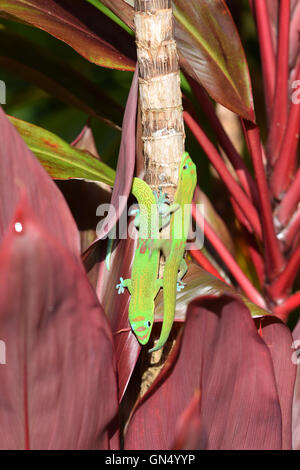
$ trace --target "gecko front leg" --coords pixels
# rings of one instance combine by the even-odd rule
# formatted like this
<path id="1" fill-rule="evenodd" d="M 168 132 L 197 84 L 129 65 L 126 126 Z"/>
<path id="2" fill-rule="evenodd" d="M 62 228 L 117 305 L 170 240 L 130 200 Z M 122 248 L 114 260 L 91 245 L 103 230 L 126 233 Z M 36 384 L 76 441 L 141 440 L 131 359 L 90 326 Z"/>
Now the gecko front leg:
<path id="1" fill-rule="evenodd" d="M 124 280 L 121 276 L 120 279 L 120 283 L 116 285 L 116 289 L 118 289 L 118 294 L 123 294 L 125 292 L 125 288 L 127 288 L 128 289 L 130 294 L 131 294 L 131 279 L 128 279 Z"/>

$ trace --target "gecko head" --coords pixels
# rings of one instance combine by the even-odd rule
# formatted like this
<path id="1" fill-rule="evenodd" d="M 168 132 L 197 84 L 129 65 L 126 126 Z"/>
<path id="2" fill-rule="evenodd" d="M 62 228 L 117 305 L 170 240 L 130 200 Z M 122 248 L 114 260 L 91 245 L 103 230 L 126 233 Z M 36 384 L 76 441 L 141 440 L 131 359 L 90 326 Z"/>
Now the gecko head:
<path id="1" fill-rule="evenodd" d="M 131 327 L 138 340 L 140 344 L 144 345 L 148 342 L 151 332 L 153 324 L 153 320 L 152 322 L 147 315 L 143 315 L 141 314 L 132 319 L 130 322 Z"/>
<path id="2" fill-rule="evenodd" d="M 181 176 L 181 183 L 186 184 L 185 188 L 192 190 L 190 191 L 194 191 L 197 181 L 197 174 L 196 167 L 188 153 L 186 152 L 183 156 L 181 162 L 179 173 Z"/>

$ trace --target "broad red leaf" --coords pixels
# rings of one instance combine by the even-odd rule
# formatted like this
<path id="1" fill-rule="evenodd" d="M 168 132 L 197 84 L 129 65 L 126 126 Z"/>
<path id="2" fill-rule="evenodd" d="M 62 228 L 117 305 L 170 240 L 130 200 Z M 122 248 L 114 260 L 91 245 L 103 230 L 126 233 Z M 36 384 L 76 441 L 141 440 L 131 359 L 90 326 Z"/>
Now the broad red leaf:
<path id="1" fill-rule="evenodd" d="M 64 247 L 40 226 L 23 201 L 14 218 L 10 229 L 1 246 L 0 253 L 0 323 L 1 339 L 6 344 L 6 365 L 0 365 L 1 390 L 0 395 L 1 449 L 108 449 L 110 436 L 114 430 L 111 426 L 117 415 L 117 391 L 114 352 L 112 337 L 108 322 L 86 277 L 83 268 Z"/>
<path id="2" fill-rule="evenodd" d="M 83 0 L 61 0 L 58 2 L 54 0 L 6 0 L 0 4 L 0 16 L 10 16 L 46 31 L 61 40 L 67 43 L 88 60 L 102 66 L 116 69 L 127 70 L 134 70 L 135 55 L 133 39 L 120 27 L 106 16 L 87 2 Z"/>
<path id="3" fill-rule="evenodd" d="M 300 369 L 298 365 L 297 372 L 296 382 L 295 385 L 295 389 L 293 405 L 292 426 L 292 433 L 293 449 L 296 450 L 300 450 Z M 298 358 L 298 362 L 299 364 L 299 360 Z"/>
<path id="4" fill-rule="evenodd" d="M 117 292 L 116 286 L 120 281 L 120 276 L 125 279 L 130 278 L 132 265 L 136 243 L 136 239 L 129 237 L 123 239 L 114 241 L 109 261 L 109 271 L 106 263 L 107 253 L 107 240 L 99 240 L 91 249 L 87 250 L 83 257 L 86 269 L 90 276 L 92 276 L 98 298 L 103 308 L 110 323 L 114 338 L 118 375 L 118 380 L 119 400 L 121 401 L 127 388 L 131 376 L 135 367 L 141 348 L 130 328 L 128 317 L 128 310 L 130 297 L 127 288 L 122 295 Z M 118 227 L 115 235 L 118 235 Z"/>
<path id="5" fill-rule="evenodd" d="M 101 0 L 101 4 L 102 3 L 112 10 L 124 23 L 132 29 L 134 29 L 133 12 L 132 3 L 130 6 L 128 1 L 127 3 L 126 0 Z"/>
<path id="6" fill-rule="evenodd" d="M 181 344 L 177 342 L 172 358 L 154 383 L 139 402 L 128 425 L 125 441 L 125 449 L 171 449 L 174 444 L 175 431 L 178 421 L 193 399 L 196 391 L 200 391 L 199 421 L 200 431 L 194 448 L 201 449 L 279 449 L 283 448 L 282 433 L 290 419 L 281 410 L 282 399 L 290 402 L 293 391 L 289 380 L 284 398 L 278 396 L 282 389 L 278 386 L 278 379 L 269 349 L 259 334 L 247 309 L 240 301 L 233 297 L 225 295 L 217 299 L 199 298 L 190 304 L 187 313 L 187 319 Z M 281 336 L 279 332 L 273 338 L 273 348 L 278 347 L 278 341 L 286 341 L 286 332 Z M 281 359 L 288 365 L 291 356 L 285 356 Z"/>
<path id="7" fill-rule="evenodd" d="M 1 202 L 0 211 L 0 242 L 8 227 L 20 198 L 20 195 L 25 189 L 28 195 L 29 203 L 41 225 L 61 243 L 70 250 L 77 256 L 80 249 L 78 231 L 76 225 L 67 205 L 62 195 L 54 183 L 25 144 L 17 131 L 14 127 L 8 120 L 2 109 L 0 109 L 0 133 L 1 137 L 0 156 L 0 198 Z"/>
<path id="8" fill-rule="evenodd" d="M 253 100 L 249 73 L 247 63 L 238 33 L 226 4 L 224 0 L 202 0 L 201 2 L 194 0 L 187 2 L 183 0 L 174 0 L 175 36 L 182 64 L 188 73 L 202 85 L 215 100 L 239 115 L 253 122 L 254 118 Z"/>
<path id="9" fill-rule="evenodd" d="M 175 38 L 180 58 L 181 66 L 206 89 L 213 98 L 236 113 L 250 120 L 254 120 L 253 99 L 248 68 L 244 53 L 237 30 L 224 0 L 188 0 L 174 0 L 173 5 L 175 32 Z M 107 6 L 132 29 L 134 13 L 132 6 L 133 2 L 122 0 L 103 0 L 102 2 Z"/>
<path id="10" fill-rule="evenodd" d="M 297 324 L 293 331 L 294 346 L 297 351 L 292 351 L 291 349 L 291 354 L 293 362 L 298 365 L 297 370 L 297 375 L 296 379 L 294 396 L 293 405 L 292 433 L 293 439 L 293 449 L 298 450 L 300 449 L 300 370 L 299 365 L 300 361 L 300 357 L 299 353 L 300 349 L 300 324 L 299 319 Z"/>
<path id="11" fill-rule="evenodd" d="M 126 208 L 129 194 L 131 189 L 135 163 L 135 153 L 136 149 L 135 140 L 136 118 L 138 91 L 138 69 L 136 67 L 126 105 L 122 128 L 122 134 L 115 179 L 115 183 L 113 189 L 110 206 L 108 213 L 99 230 L 97 230 L 97 240 L 105 238 L 110 231 L 116 224 Z M 93 257 L 93 252 L 96 241 L 86 252 L 83 256 L 85 263 L 88 263 L 89 257 Z"/>
<path id="12" fill-rule="evenodd" d="M 120 276 L 125 279 L 130 278 L 132 265 L 136 244 L 136 240 L 129 238 L 115 242 L 112 255 L 110 271 L 108 273 L 104 260 L 99 265 L 97 289 L 97 295 L 103 307 L 110 322 L 114 337 L 118 374 L 119 400 L 121 400 L 125 392 L 130 378 L 132 374 L 138 358 L 141 348 L 135 336 L 131 331 L 128 319 L 128 311 L 130 296 L 126 288 L 124 293 L 119 295 L 115 286 L 120 282 Z M 104 245 L 103 250 L 106 250 L 106 243 L 102 241 L 98 242 Z"/>
<path id="13" fill-rule="evenodd" d="M 196 390 L 194 396 L 182 414 L 179 418 L 177 422 L 177 427 L 175 433 L 175 440 L 173 445 L 174 449 L 180 450 L 185 449 L 193 449 L 197 447 L 198 437 L 200 433 L 201 427 L 199 413 L 201 405 L 201 394 L 200 390 Z"/>
<path id="14" fill-rule="evenodd" d="M 99 155 L 95 141 L 92 129 L 90 126 L 90 122 L 88 121 L 82 129 L 81 131 L 75 139 L 71 144 L 74 147 L 81 150 L 88 152 L 99 160 L 101 161 L 100 155 Z"/>
<path id="15" fill-rule="evenodd" d="M 268 347 L 272 358 L 276 383 L 281 410 L 282 416 L 282 449 L 290 449 L 292 444 L 292 411 L 293 391 L 295 383 L 296 368 L 293 360 L 293 339 L 289 329 L 277 318 L 273 316 L 265 316 L 254 320 L 262 337 Z"/>
<path id="16" fill-rule="evenodd" d="M 111 323 L 116 350 L 120 401 L 124 393 L 134 368 L 140 349 L 138 342 L 129 329 L 128 316 L 128 308 L 129 296 L 126 291 L 122 296 L 117 294 L 116 285 L 121 277 L 126 278 L 130 276 L 135 244 L 132 239 L 123 239 L 118 243 L 111 260 L 110 274 L 106 268 L 105 260 L 107 243 L 100 238 L 105 238 L 109 231 L 115 227 L 121 215 L 127 227 L 127 216 L 126 211 L 128 199 L 130 193 L 135 163 L 135 137 L 138 82 L 138 77 L 136 68 L 126 106 L 122 130 L 122 136 L 116 173 L 115 183 L 111 199 L 111 205 L 105 220 L 97 234 L 98 239 L 89 247 L 83 255 L 83 259 L 87 270 L 97 270 L 97 294 Z M 121 238 L 125 233 L 121 233 Z"/>

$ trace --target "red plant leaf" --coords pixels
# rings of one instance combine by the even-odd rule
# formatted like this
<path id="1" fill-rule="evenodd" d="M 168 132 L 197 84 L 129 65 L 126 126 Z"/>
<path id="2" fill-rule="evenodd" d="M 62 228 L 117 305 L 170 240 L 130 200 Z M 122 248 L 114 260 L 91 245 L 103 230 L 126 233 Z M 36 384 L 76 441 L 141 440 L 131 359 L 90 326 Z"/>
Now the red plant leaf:
<path id="1" fill-rule="evenodd" d="M 89 258 L 93 256 L 95 245 L 99 239 L 105 238 L 112 228 L 115 227 L 119 219 L 124 212 L 127 206 L 127 202 L 131 189 L 135 163 L 135 155 L 136 149 L 135 140 L 136 116 L 138 93 L 138 69 L 136 67 L 127 101 L 123 120 L 121 141 L 116 172 L 115 182 L 112 194 L 109 211 L 99 230 L 97 230 L 97 239 L 83 255 L 84 262 L 89 264 Z"/>
<path id="2" fill-rule="evenodd" d="M 99 239 L 110 231 L 126 208 L 127 200 L 131 190 L 133 176 L 135 164 L 135 133 L 137 108 L 138 90 L 138 68 L 137 65 L 133 77 L 131 87 L 128 97 L 125 110 L 122 127 L 122 134 L 117 166 L 115 182 L 112 194 L 111 204 L 116 212 L 116 219 L 114 216 L 114 211 L 108 213 L 107 218 L 107 225 L 97 234 Z"/>
<path id="3" fill-rule="evenodd" d="M 136 245 L 136 241 L 131 238 L 127 238 L 119 241 L 113 250 L 111 258 L 111 265 L 109 273 L 103 260 L 99 267 L 97 289 L 97 294 L 109 320 L 114 337 L 118 375 L 119 401 L 121 401 L 125 392 L 140 352 L 141 348 L 135 336 L 131 331 L 128 319 L 128 311 L 130 296 L 127 290 L 122 294 L 118 295 L 116 286 L 120 281 L 120 277 L 126 279 L 131 277 L 131 269 Z M 106 244 L 104 244 L 104 249 L 106 248 Z"/>
<path id="4" fill-rule="evenodd" d="M 194 396 L 182 414 L 179 418 L 177 423 L 177 427 L 175 435 L 175 441 L 172 447 L 177 450 L 182 449 L 193 449 L 197 447 L 198 436 L 200 432 L 201 428 L 199 413 L 200 408 L 201 404 L 201 394 L 199 390 L 196 390 Z"/>
<path id="5" fill-rule="evenodd" d="M 135 145 L 136 115 L 138 91 L 138 72 L 136 68 L 127 102 L 123 121 L 122 134 L 115 180 L 109 209 L 105 221 L 97 232 L 97 239 L 86 251 L 82 256 L 85 265 L 88 271 L 98 263 L 97 295 L 104 307 L 106 314 L 110 320 L 115 342 L 117 360 L 119 387 L 119 397 L 121 401 L 139 354 L 140 348 L 136 339 L 129 329 L 128 318 L 128 307 L 129 297 L 126 291 L 123 296 L 117 294 L 116 287 L 120 277 L 130 277 L 134 248 L 133 239 L 121 239 L 117 247 L 109 276 L 106 270 L 105 264 L 106 248 L 107 244 L 102 241 L 117 224 L 121 216 L 126 218 L 126 228 L 127 226 L 127 216 L 126 212 L 128 199 L 131 189 L 135 163 L 136 146 Z M 119 237 L 125 237 L 123 233 Z"/>
<path id="6" fill-rule="evenodd" d="M 297 59 L 299 58 L 300 48 L 299 32 L 300 18 L 300 1 L 295 1 L 291 3 L 291 8 L 292 12 L 291 13 L 290 36 L 290 47 L 289 64 L 291 70 L 296 66 Z"/>
<path id="7" fill-rule="evenodd" d="M 293 406 L 292 427 L 293 445 L 293 449 L 298 450 L 300 449 L 300 376 L 299 359 L 300 337 L 300 322 L 299 319 L 293 331 L 294 346 L 297 351 L 293 351 L 293 362 L 298 365 L 297 370 L 297 375 L 296 379 Z"/>
<path id="8" fill-rule="evenodd" d="M 129 422 L 125 439 L 125 449 L 171 449 L 176 436 L 174 432 L 178 423 L 178 419 L 193 399 L 195 391 L 199 390 L 201 395 L 201 404 L 199 414 L 200 430 L 195 448 L 200 449 L 282 449 L 282 431 L 288 426 L 284 419 L 290 419 L 281 411 L 280 387 L 277 388 L 277 378 L 269 349 L 258 333 L 254 323 L 246 307 L 234 297 L 225 295 L 217 299 L 207 298 L 199 298 L 190 304 L 187 313 L 187 318 L 181 345 L 177 343 L 172 358 L 156 380 L 138 403 Z M 289 380 L 284 397 L 290 402 L 294 391 Z M 287 332 L 282 335 L 273 335 L 274 349 L 278 344 L 278 338 L 286 340 Z M 290 360 L 289 356 L 282 359 L 287 365 Z"/>
<path id="9" fill-rule="evenodd" d="M 247 63 L 240 39 L 226 2 L 222 0 L 202 0 L 201 2 L 194 0 L 187 2 L 183 0 L 174 0 L 175 37 L 183 68 L 206 89 L 213 99 L 239 115 L 251 121 L 255 120 L 250 79 Z"/>
<path id="10" fill-rule="evenodd" d="M 262 338 L 268 347 L 272 358 L 276 383 L 281 410 L 282 416 L 282 449 L 290 449 L 292 444 L 292 406 L 293 394 L 290 392 L 294 389 L 295 381 L 295 364 L 292 359 L 293 349 L 293 339 L 289 330 L 283 322 L 274 316 L 265 316 L 254 320 L 261 333 Z"/>
<path id="11" fill-rule="evenodd" d="M 128 310 L 130 297 L 127 288 L 122 295 L 118 295 L 116 286 L 120 281 L 120 276 L 125 279 L 130 278 L 132 265 L 136 244 L 136 240 L 128 236 L 126 239 L 118 240 L 114 240 L 112 251 L 109 262 L 110 269 L 108 271 L 106 262 L 107 248 L 107 241 L 101 240 L 93 245 L 93 249 L 87 250 L 88 256 L 84 258 L 85 267 L 89 274 L 92 273 L 95 287 L 98 298 L 109 320 L 113 334 L 116 354 L 118 377 L 118 381 L 119 401 L 121 401 L 127 388 L 131 376 L 135 367 L 141 348 L 139 344 L 131 330 L 128 319 Z"/>
<path id="12" fill-rule="evenodd" d="M 118 405 L 114 351 L 111 332 L 106 318 L 89 283 L 82 267 L 66 249 L 43 229 L 23 200 L 15 216 L 11 227 L 2 244 L 0 251 L 0 323 L 1 339 L 6 344 L 6 363 L 0 366 L 1 391 L 0 395 L 1 449 L 108 449 L 110 436 L 114 430 L 110 427 L 117 416 Z"/>
<path id="13" fill-rule="evenodd" d="M 241 42 L 230 13 L 224 0 L 188 0 L 174 0 L 173 5 L 175 32 L 175 38 L 180 58 L 181 66 L 196 80 L 201 84 L 214 99 L 238 114 L 253 122 L 254 118 L 253 99 L 248 68 Z M 102 2 L 108 7 L 123 21 L 132 29 L 134 29 L 134 9 L 123 0 L 103 0 Z"/>
<path id="14" fill-rule="evenodd" d="M 298 366 L 296 381 L 295 386 L 295 390 L 293 406 L 292 427 L 293 445 L 293 449 L 295 450 L 299 450 L 300 448 L 300 370 Z M 299 358 L 298 361 L 299 363 Z"/>
<path id="15" fill-rule="evenodd" d="M 126 0 L 101 0 L 101 4 L 102 3 L 110 9 L 129 27 L 133 30 L 134 30 L 134 23 L 133 19 L 134 13 L 132 6 L 127 3 L 126 4 Z"/>
<path id="16" fill-rule="evenodd" d="M 52 0 L 7 0 L 0 5 L 0 16 L 10 16 L 14 18 L 46 31 L 69 45 L 89 61 L 105 67 L 124 70 L 134 70 L 135 56 L 133 39 L 120 27 L 106 16 L 87 2 L 83 0 L 60 0 L 59 2 Z"/>
<path id="17" fill-rule="evenodd" d="M 300 47 L 299 36 L 299 32 L 300 4 L 298 0 L 291 0 L 291 10 L 290 33 L 289 60 L 289 66 L 292 70 L 295 66 L 297 58 L 299 54 Z M 279 7 L 279 0 L 266 0 L 269 17 L 270 18 L 272 37 L 273 45 L 275 53 L 277 48 L 278 27 Z"/>
<path id="18" fill-rule="evenodd" d="M 93 133 L 92 129 L 90 126 L 90 120 L 88 120 L 88 121 L 84 126 L 81 131 L 75 139 L 71 144 L 74 147 L 83 151 L 88 152 L 99 160 L 101 161 L 101 158 L 98 152 Z"/>
<path id="19" fill-rule="evenodd" d="M 277 38 L 278 20 L 279 4 L 279 0 L 266 0 L 267 8 L 270 21 L 272 37 L 273 44 L 274 50 L 275 52 L 277 45 Z"/>
<path id="20" fill-rule="evenodd" d="M 54 237 L 77 256 L 80 250 L 78 230 L 68 207 L 62 195 L 54 183 L 25 144 L 16 129 L 8 120 L 2 109 L 0 107 L 0 133 L 1 137 L 0 158 L 0 198 L 1 202 L 0 213 L 0 242 L 3 237 L 5 232 L 8 228 L 20 199 L 20 195 L 25 189 L 28 196 L 29 204 L 32 208 L 41 225 Z"/>

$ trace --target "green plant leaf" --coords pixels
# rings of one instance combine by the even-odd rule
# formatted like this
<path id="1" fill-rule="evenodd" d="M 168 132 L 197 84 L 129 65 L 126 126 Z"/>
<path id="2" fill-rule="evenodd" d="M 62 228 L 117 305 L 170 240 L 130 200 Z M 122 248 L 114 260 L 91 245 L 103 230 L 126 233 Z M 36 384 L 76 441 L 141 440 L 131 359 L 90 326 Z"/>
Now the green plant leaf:
<path id="1" fill-rule="evenodd" d="M 128 27 L 109 7 L 113 6 L 110 1 L 106 2 L 107 1 L 91 0 L 86 0 L 93 5 L 99 10 L 105 14 L 119 25 L 126 31 L 131 35 L 135 35 L 134 34 L 133 30 Z"/>
<path id="2" fill-rule="evenodd" d="M 115 171 L 108 166 L 91 155 L 89 152 L 83 151 L 73 147 L 51 132 L 29 123 L 9 116 L 10 121 L 18 131 L 31 151 L 33 152 L 50 176 L 54 179 L 82 179 L 92 181 L 98 181 L 113 186 L 115 178 Z"/>
<path id="3" fill-rule="evenodd" d="M 101 66 L 116 69 L 133 71 L 135 67 L 135 58 L 134 43 L 131 37 L 117 24 L 84 0 L 63 0 L 59 2 L 52 0 L 2 0 L 0 6 L 0 16 L 21 21 L 46 31 L 55 37 L 69 45 L 89 61 Z"/>

